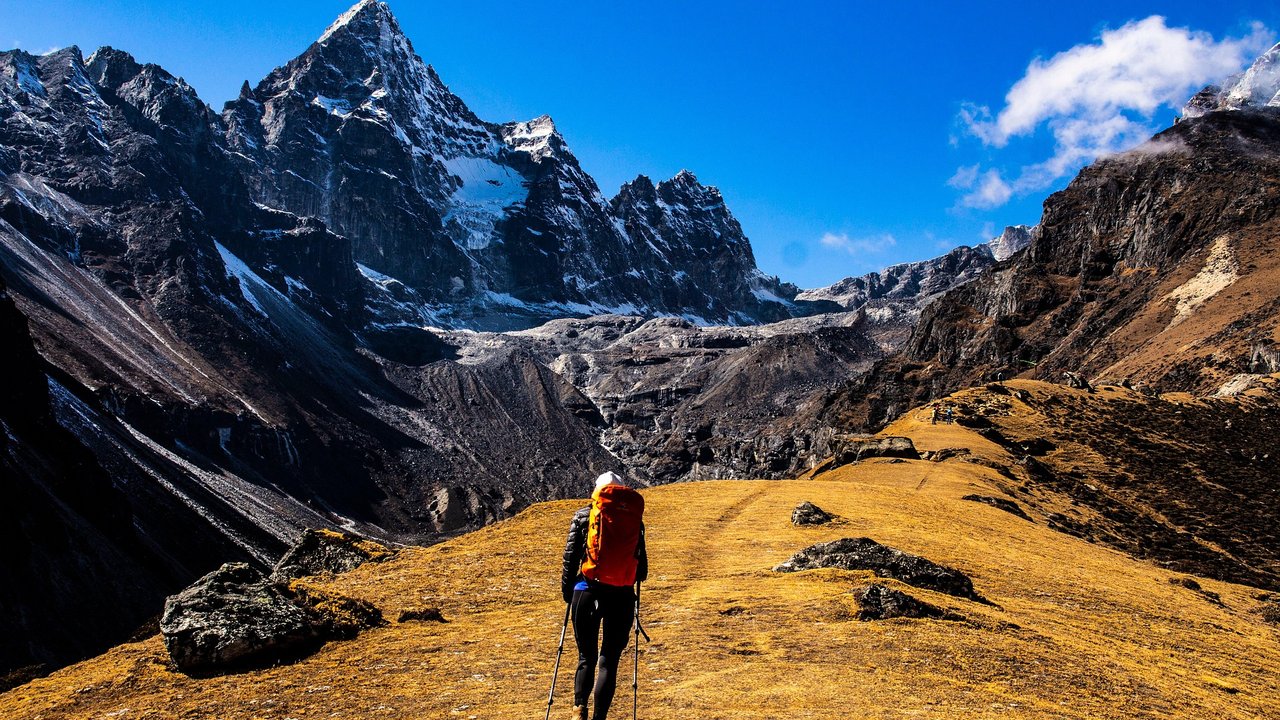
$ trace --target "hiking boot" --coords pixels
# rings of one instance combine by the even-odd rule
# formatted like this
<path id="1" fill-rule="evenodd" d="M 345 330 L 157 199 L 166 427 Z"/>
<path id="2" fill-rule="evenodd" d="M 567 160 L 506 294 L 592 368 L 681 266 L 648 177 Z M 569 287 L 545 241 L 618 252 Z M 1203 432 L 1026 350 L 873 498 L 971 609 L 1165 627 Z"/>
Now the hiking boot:
<path id="1" fill-rule="evenodd" d="M 573 712 L 571 720 L 587 720 L 588 714 L 588 709 L 586 705 L 575 705 L 573 708 Z"/>

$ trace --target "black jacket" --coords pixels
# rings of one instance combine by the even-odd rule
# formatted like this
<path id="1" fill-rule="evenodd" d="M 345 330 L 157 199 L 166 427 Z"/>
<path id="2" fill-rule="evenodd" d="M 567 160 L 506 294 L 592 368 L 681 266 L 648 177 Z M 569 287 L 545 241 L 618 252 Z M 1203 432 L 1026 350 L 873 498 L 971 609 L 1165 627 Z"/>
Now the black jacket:
<path id="1" fill-rule="evenodd" d="M 580 567 L 585 556 L 591 506 L 581 508 L 575 514 L 571 522 L 563 558 L 562 575 L 562 595 L 566 603 L 572 599 L 573 588 L 581 578 Z M 644 527 L 642 523 L 640 537 L 636 552 L 638 561 L 636 580 L 641 582 L 647 579 L 648 567 Z"/>

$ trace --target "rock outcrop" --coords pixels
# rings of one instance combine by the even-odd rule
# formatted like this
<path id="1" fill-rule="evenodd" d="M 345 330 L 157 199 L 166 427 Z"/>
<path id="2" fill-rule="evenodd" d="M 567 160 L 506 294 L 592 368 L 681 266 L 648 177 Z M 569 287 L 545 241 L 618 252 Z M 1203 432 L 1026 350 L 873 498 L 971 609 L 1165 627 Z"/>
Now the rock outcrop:
<path id="1" fill-rule="evenodd" d="M 836 465 L 845 464 L 871 458 L 921 459 L 919 454 L 910 438 L 887 436 L 863 436 L 855 435 L 839 437 L 835 455 Z"/>
<path id="2" fill-rule="evenodd" d="M 972 581 L 962 572 L 878 543 L 868 538 L 845 538 L 838 540 L 816 544 L 798 552 L 790 559 L 774 568 L 775 572 L 794 572 L 822 568 L 838 568 L 848 570 L 869 570 L 879 576 L 900 581 L 909 585 L 979 602 L 986 601 L 973 590 Z"/>
<path id="3" fill-rule="evenodd" d="M 368 561 L 382 561 L 394 555 L 385 547 L 357 536 L 322 530 L 306 532 L 278 563 L 269 577 L 246 563 L 227 563 L 166 600 L 159 627 L 172 660 L 183 672 L 200 674 L 227 672 L 292 660 L 310 653 L 328 640 L 354 637 L 360 631 L 385 624 L 380 610 L 367 601 L 342 595 L 305 579 L 309 576 L 330 576 L 349 571 Z"/>
<path id="4" fill-rule="evenodd" d="M 1030 521 L 1031 519 L 1017 503 L 1008 499 L 976 494 L 969 494 L 962 497 L 963 500 L 985 504 Z"/>

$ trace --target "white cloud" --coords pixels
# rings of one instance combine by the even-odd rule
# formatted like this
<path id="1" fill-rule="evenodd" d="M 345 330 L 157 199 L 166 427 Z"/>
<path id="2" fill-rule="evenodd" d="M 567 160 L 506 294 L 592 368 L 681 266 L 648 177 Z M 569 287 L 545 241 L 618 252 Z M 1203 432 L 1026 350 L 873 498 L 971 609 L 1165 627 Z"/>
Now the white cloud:
<path id="1" fill-rule="evenodd" d="M 1159 128 L 1151 126 L 1155 113 L 1162 108 L 1178 108 L 1196 89 L 1236 72 L 1273 42 L 1272 32 L 1255 22 L 1250 35 L 1216 41 L 1209 33 L 1183 28 L 1170 28 L 1163 17 L 1153 16 L 1102 32 L 1096 43 L 1078 45 L 1047 60 L 1037 58 L 1030 63 L 1024 76 L 1011 87 L 999 112 L 994 115 L 989 107 L 969 104 L 961 108 L 959 119 L 969 132 L 989 147 L 1003 148 L 1014 138 L 1028 136 L 1045 126 L 1054 138 L 1054 154 L 1042 162 L 1023 167 L 1011 182 L 992 169 L 980 174 L 977 167 L 961 168 L 950 184 L 969 191 L 959 203 L 966 207 L 990 208 L 1005 203 L 1013 194 L 1041 190 L 1097 157 L 1125 150 L 1144 141 Z"/>
<path id="2" fill-rule="evenodd" d="M 973 187 L 977 180 L 980 168 L 978 164 L 970 166 L 965 166 L 958 168 L 956 172 L 948 181 L 949 186 L 959 189 L 969 189 Z"/>
<path id="3" fill-rule="evenodd" d="M 895 237 L 891 234 L 886 233 L 878 235 L 863 237 L 852 237 L 845 233 L 838 234 L 827 232 L 820 238 L 820 242 L 823 246 L 834 249 L 842 250 L 852 255 L 878 254 L 883 253 L 897 244 Z"/>
<path id="4" fill-rule="evenodd" d="M 951 187 L 966 191 L 958 203 L 964 207 L 987 209 L 998 207 L 1007 202 L 1015 191 L 1003 178 L 999 170 L 990 168 L 983 173 L 978 165 L 960 167 L 948 182 Z"/>

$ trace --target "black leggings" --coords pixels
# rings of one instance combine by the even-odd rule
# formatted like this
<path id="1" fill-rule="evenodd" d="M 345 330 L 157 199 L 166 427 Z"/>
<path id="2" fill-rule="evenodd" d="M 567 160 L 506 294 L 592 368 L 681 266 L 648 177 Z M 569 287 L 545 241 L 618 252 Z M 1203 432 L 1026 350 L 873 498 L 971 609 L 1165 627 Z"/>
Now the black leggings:
<path id="1" fill-rule="evenodd" d="M 598 664 L 598 671 L 594 684 L 595 704 L 592 720 L 605 720 L 614 694 L 619 660 L 626 647 L 633 624 L 635 595 L 630 587 L 616 588 L 594 585 L 590 589 L 574 591 L 572 602 L 572 615 L 575 639 L 579 655 L 574 687 L 574 704 L 585 707 L 591 689 L 593 671 Z M 597 651 L 597 642 L 603 624 L 603 639 Z"/>

